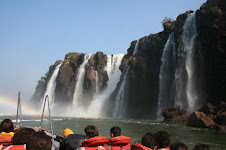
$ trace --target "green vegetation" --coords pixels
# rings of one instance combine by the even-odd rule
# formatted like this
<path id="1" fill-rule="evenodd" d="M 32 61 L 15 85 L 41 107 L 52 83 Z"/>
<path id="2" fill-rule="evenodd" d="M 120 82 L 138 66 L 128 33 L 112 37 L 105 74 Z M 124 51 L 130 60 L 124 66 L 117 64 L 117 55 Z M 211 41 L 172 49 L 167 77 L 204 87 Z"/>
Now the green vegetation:
<path id="1" fill-rule="evenodd" d="M 40 100 L 40 99 L 44 93 L 46 88 L 47 82 L 47 77 L 49 73 L 48 71 L 45 75 L 46 76 L 42 76 L 40 80 L 38 80 L 38 84 L 37 84 L 35 92 L 33 96 L 33 100 L 38 100 L 36 101 Z"/>
<path id="2" fill-rule="evenodd" d="M 166 30 L 168 31 L 174 29 L 175 25 L 174 26 L 174 22 L 171 18 L 165 17 L 162 22 L 162 25 L 165 31 Z"/>
<path id="3" fill-rule="evenodd" d="M 76 53 L 70 52 L 72 53 L 68 53 L 65 57 L 65 59 L 72 61 L 74 60 L 74 58 L 80 55 L 80 53 Z"/>
<path id="4" fill-rule="evenodd" d="M 218 17 L 222 16 L 222 11 L 216 6 L 212 6 L 205 4 L 203 4 L 200 9 L 200 13 L 203 15 L 212 15 L 216 17 Z"/>

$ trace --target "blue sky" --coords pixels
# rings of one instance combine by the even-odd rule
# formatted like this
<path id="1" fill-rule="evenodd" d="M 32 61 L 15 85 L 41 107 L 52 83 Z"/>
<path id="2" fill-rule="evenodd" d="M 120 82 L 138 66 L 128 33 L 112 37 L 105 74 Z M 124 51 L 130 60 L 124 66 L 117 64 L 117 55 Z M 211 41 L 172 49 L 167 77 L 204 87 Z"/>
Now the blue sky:
<path id="1" fill-rule="evenodd" d="M 136 40 L 152 33 L 157 33 L 163 30 L 161 23 L 165 17 L 169 17 L 175 20 L 178 15 L 189 10 L 197 10 L 207 0 L 116 0 L 112 1 L 104 0 L 0 0 L 0 58 L 1 62 L 0 69 L 0 95 L 3 95 L 15 97 L 20 90 L 23 96 L 27 99 L 32 96 L 38 81 L 48 70 L 50 65 L 54 64 L 56 60 L 63 60 L 65 55 L 69 52 L 95 53 L 102 50 L 105 54 L 111 54 L 126 53 L 131 41 Z"/>

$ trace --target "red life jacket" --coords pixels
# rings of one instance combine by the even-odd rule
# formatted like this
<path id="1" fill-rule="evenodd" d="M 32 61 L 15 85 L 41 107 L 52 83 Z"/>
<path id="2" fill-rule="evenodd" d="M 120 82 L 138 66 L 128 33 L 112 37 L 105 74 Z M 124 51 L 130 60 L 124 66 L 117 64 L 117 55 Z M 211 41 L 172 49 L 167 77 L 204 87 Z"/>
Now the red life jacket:
<path id="1" fill-rule="evenodd" d="M 3 134 L 5 135 L 0 135 L 0 145 L 5 145 L 3 146 L 12 145 L 12 139 L 13 135 Z"/>
<path id="2" fill-rule="evenodd" d="M 127 149 L 131 149 L 131 144 L 130 146 L 131 139 L 130 137 L 122 136 L 116 136 L 118 137 L 114 137 L 109 140 L 108 145 L 110 145 L 112 150 L 116 150 Z"/>
<path id="3" fill-rule="evenodd" d="M 132 147 L 133 150 L 154 150 L 150 148 L 137 143 L 138 144 L 134 144 Z"/>
<path id="4" fill-rule="evenodd" d="M 160 148 L 156 150 L 170 150 L 170 147 L 165 147 L 167 148 Z"/>
<path id="5" fill-rule="evenodd" d="M 11 146 L 7 146 L 2 149 L 4 150 L 26 150 L 26 145 L 9 145 Z"/>
<path id="6" fill-rule="evenodd" d="M 87 139 L 82 142 L 82 146 L 80 147 L 85 147 L 86 149 L 87 150 L 97 150 L 97 147 L 108 143 L 109 139 L 107 137 L 103 136 L 95 136 L 97 137 L 92 137 L 94 138 Z M 105 146 L 104 148 L 106 149 Z"/>

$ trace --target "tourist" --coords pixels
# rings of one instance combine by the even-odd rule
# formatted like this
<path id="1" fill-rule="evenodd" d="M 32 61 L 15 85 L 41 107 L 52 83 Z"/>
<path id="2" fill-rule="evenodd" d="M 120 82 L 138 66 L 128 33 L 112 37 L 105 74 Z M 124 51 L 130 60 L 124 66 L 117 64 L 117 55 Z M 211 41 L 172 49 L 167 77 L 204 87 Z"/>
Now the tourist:
<path id="1" fill-rule="evenodd" d="M 142 138 L 142 145 L 150 148 L 153 149 L 157 146 L 157 144 L 154 138 L 154 135 L 149 132 L 145 134 Z"/>
<path id="2" fill-rule="evenodd" d="M 33 134 L 32 135 L 26 146 L 26 150 L 51 150 L 52 146 L 52 144 L 51 137 L 50 137 L 43 132 L 45 131 L 38 131 L 40 132 L 36 132 Z"/>
<path id="3" fill-rule="evenodd" d="M 16 131 L 12 139 L 12 143 L 13 145 L 8 146 L 4 147 L 4 149 L 11 150 L 11 149 L 15 149 L 26 150 L 26 148 L 25 143 L 26 145 L 28 141 L 33 133 L 35 133 L 35 132 L 32 128 L 22 127 L 17 130 Z"/>
<path id="4" fill-rule="evenodd" d="M 12 143 L 12 141 L 11 141 L 14 134 L 14 129 L 13 122 L 9 119 L 5 119 L 1 122 L 0 127 L 0 145 L 5 145 L 3 146 L 7 145 L 11 145 Z"/>
<path id="5" fill-rule="evenodd" d="M 99 132 L 96 126 L 92 125 L 88 125 L 90 126 L 87 126 L 84 130 L 86 134 L 86 139 L 88 139 L 99 135 Z"/>
<path id="6" fill-rule="evenodd" d="M 73 134 L 74 134 L 73 131 L 68 128 L 67 127 L 64 131 L 64 137 L 65 139 L 68 135 Z"/>
<path id="7" fill-rule="evenodd" d="M 13 122 L 9 119 L 5 119 L 1 122 L 0 127 L 0 134 L 2 135 L 7 134 L 14 135 L 14 127 Z"/>
<path id="8" fill-rule="evenodd" d="M 86 127 L 84 131 L 85 131 L 86 135 L 86 139 L 82 142 L 82 146 L 78 149 L 81 150 L 88 150 L 99 149 L 98 146 L 101 146 L 107 144 L 109 140 L 108 139 L 107 137 L 103 136 L 98 136 L 99 134 L 97 127 L 93 125 L 90 125 Z M 103 148 L 102 146 L 101 149 Z"/>
<path id="9" fill-rule="evenodd" d="M 196 145 L 194 149 L 195 150 L 210 150 L 209 146 L 204 144 L 200 144 L 200 143 Z"/>
<path id="10" fill-rule="evenodd" d="M 117 126 L 115 126 L 111 128 L 110 131 L 110 139 L 108 143 L 108 144 L 111 148 L 113 150 L 130 149 L 131 149 L 131 144 L 130 146 L 131 139 L 130 137 L 122 136 L 121 133 L 121 128 Z M 108 150 L 108 147 L 107 148 Z"/>
<path id="11" fill-rule="evenodd" d="M 149 132 L 145 134 L 142 138 L 142 142 L 141 143 L 143 144 L 138 144 L 138 143 L 133 145 L 132 148 L 134 150 L 144 150 L 153 149 L 157 149 L 157 144 L 154 138 L 154 135 Z"/>
<path id="12" fill-rule="evenodd" d="M 64 130 L 64 135 L 65 139 L 60 143 L 60 147 L 59 150 L 74 150 L 78 149 L 82 142 L 83 140 L 84 142 L 85 136 L 81 134 L 74 134 L 72 130 L 71 132 L 71 130 L 67 128 L 67 129 Z"/>
<path id="13" fill-rule="evenodd" d="M 166 148 L 170 147 L 171 142 L 169 136 L 167 132 L 163 131 L 158 131 L 158 132 L 154 134 L 155 142 L 156 140 L 158 149 L 162 148 Z"/>
<path id="14" fill-rule="evenodd" d="M 115 126 L 111 128 L 110 131 L 110 135 L 111 139 L 113 137 L 121 136 L 121 128 L 117 126 Z"/>
<path id="15" fill-rule="evenodd" d="M 170 149 L 171 150 L 188 150 L 188 147 L 183 143 L 177 142 L 175 142 L 171 144 Z"/>

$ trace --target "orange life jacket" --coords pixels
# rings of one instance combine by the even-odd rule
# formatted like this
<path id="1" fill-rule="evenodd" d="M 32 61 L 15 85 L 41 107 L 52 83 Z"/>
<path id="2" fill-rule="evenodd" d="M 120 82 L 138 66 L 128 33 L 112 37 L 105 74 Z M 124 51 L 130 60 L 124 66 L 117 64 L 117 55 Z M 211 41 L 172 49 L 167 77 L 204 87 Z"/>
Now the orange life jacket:
<path id="1" fill-rule="evenodd" d="M 138 144 L 134 144 L 132 147 L 133 150 L 154 150 L 150 148 L 137 143 Z"/>
<path id="2" fill-rule="evenodd" d="M 3 146 L 12 145 L 12 139 L 13 135 L 3 134 L 5 135 L 0 135 L 0 145 L 5 145 Z"/>
<path id="3" fill-rule="evenodd" d="M 11 146 L 7 146 L 2 149 L 4 150 L 26 150 L 26 145 L 9 145 Z"/>
<path id="4" fill-rule="evenodd" d="M 156 150 L 170 150 L 170 147 L 165 147 L 167 148 L 160 148 Z"/>
<path id="5" fill-rule="evenodd" d="M 118 137 L 114 137 L 109 140 L 108 145 L 110 145 L 112 150 L 116 150 L 127 149 L 131 149 L 131 144 L 130 146 L 131 139 L 130 137 L 122 136 L 116 136 Z"/>
<path id="6" fill-rule="evenodd" d="M 82 146 L 80 147 L 85 147 L 86 149 L 87 150 L 96 150 L 98 146 L 100 146 L 108 143 L 109 139 L 107 137 L 103 136 L 97 136 L 89 139 L 87 139 L 82 142 Z M 104 148 L 106 149 L 105 146 Z"/>

